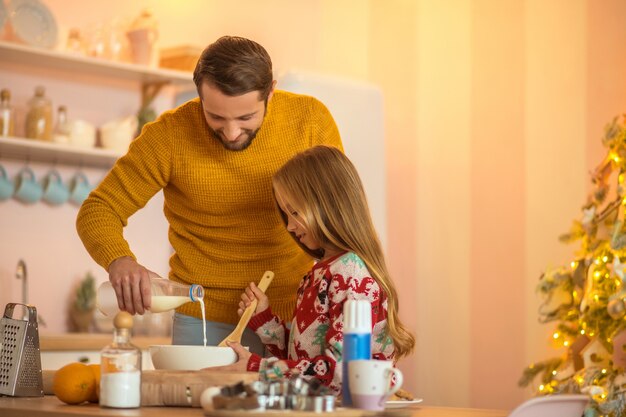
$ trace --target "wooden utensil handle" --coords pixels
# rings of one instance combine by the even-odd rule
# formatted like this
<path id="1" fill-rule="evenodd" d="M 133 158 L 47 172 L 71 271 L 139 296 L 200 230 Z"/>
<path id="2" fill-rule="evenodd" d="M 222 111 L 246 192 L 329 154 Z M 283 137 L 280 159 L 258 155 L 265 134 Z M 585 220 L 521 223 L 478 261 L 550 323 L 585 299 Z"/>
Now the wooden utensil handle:
<path id="1" fill-rule="evenodd" d="M 235 342 L 240 342 L 245 329 L 256 309 L 258 302 L 259 301 L 255 299 L 244 311 L 235 329 L 223 340 L 217 346 L 224 347 L 228 346 L 226 342 L 228 341 Z M 265 292 L 274 278 L 274 273 L 271 271 L 266 271 L 257 286 L 262 292 Z"/>
<path id="2" fill-rule="evenodd" d="M 266 271 L 263 276 L 259 282 L 257 286 L 264 294 L 272 281 L 274 277 L 274 273 L 271 271 Z"/>

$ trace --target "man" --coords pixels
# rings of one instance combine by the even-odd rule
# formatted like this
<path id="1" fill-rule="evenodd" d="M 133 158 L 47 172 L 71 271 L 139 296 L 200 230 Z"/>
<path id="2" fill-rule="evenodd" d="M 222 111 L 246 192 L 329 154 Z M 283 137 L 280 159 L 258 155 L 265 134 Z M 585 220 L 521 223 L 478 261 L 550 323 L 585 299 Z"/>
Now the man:
<path id="1" fill-rule="evenodd" d="M 251 281 L 257 281 L 267 269 L 274 271 L 276 276 L 267 292 L 274 312 L 289 320 L 294 310 L 297 285 L 313 262 L 294 242 L 284 229 L 272 198 L 271 175 L 295 154 L 318 143 L 342 147 L 337 127 L 327 108 L 315 98 L 275 90 L 271 59 L 262 46 L 248 39 L 226 36 L 209 45 L 201 55 L 193 75 L 199 97 L 161 115 L 155 122 L 148 124 L 81 207 L 77 219 L 77 230 L 86 248 L 95 261 L 107 270 L 121 309 L 142 315 L 150 306 L 149 271 L 137 261 L 122 233 L 129 217 L 144 206 L 158 191 L 163 190 L 165 215 L 169 223 L 169 240 L 175 252 L 170 259 L 170 279 L 177 282 L 202 284 L 205 288 L 208 344 L 216 344 L 228 335 L 238 320 L 237 311 L 240 294 Z M 173 344 L 202 344 L 202 326 L 199 303 L 188 303 L 178 308 L 174 318 Z M 249 332 L 244 337 L 243 344 L 258 352 L 262 347 L 256 336 Z"/>

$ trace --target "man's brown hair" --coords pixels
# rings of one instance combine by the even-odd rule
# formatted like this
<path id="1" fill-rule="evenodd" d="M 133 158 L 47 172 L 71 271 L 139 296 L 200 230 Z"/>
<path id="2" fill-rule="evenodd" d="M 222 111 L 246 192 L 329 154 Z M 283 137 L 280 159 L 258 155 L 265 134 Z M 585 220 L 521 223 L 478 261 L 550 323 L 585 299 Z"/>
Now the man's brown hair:
<path id="1" fill-rule="evenodd" d="M 203 82 L 209 82 L 227 96 L 238 96 L 253 91 L 259 91 L 261 100 L 266 100 L 271 90 L 273 81 L 272 63 L 269 54 L 260 44 L 245 38 L 233 36 L 223 36 L 205 48 L 194 70 L 193 79 L 199 93 Z"/>

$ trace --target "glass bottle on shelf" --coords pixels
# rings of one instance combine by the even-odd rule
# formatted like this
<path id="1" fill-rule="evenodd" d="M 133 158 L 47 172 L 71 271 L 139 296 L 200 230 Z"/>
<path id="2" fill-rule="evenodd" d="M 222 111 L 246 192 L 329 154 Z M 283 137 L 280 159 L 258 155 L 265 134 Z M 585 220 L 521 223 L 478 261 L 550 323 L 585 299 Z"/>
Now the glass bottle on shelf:
<path id="1" fill-rule="evenodd" d="M 98 58 L 106 58 L 106 54 L 107 44 L 106 38 L 105 29 L 103 24 L 99 24 L 92 28 L 89 38 L 87 49 L 87 55 Z"/>
<path id="2" fill-rule="evenodd" d="M 11 95 L 9 89 L 2 89 L 0 92 L 0 136 L 5 137 L 10 136 L 14 136 L 14 125 L 15 113 L 13 108 L 10 102 Z"/>
<path id="3" fill-rule="evenodd" d="M 138 408 L 141 403 L 141 350 L 131 343 L 130 339 L 133 322 L 132 316 L 126 312 L 119 312 L 114 319 L 114 333 L 113 342 L 101 351 L 101 373 L 99 403 L 101 407 L 120 408 Z"/>
<path id="4" fill-rule="evenodd" d="M 57 113 L 57 117 L 55 127 L 53 131 L 52 137 L 52 141 L 56 143 L 60 143 L 65 144 L 69 143 L 69 127 L 67 117 L 67 111 L 66 106 L 62 105 L 58 107 Z"/>
<path id="5" fill-rule="evenodd" d="M 69 32 L 66 44 L 66 51 L 69 52 L 79 54 L 84 54 L 84 49 L 83 40 L 79 28 L 71 28 Z"/>
<path id="6" fill-rule="evenodd" d="M 150 312 L 157 313 L 168 311 L 176 308 L 188 302 L 202 302 L 204 297 L 204 290 L 202 286 L 198 284 L 191 284 L 191 285 L 180 283 L 166 279 L 154 274 L 151 278 L 151 305 Z M 106 281 L 98 287 L 96 299 L 98 308 L 105 316 L 114 316 L 119 310 L 116 294 L 111 282 Z"/>
<path id="7" fill-rule="evenodd" d="M 52 123 L 52 107 L 51 102 L 45 95 L 45 88 L 42 86 L 37 86 L 35 90 L 35 95 L 28 101 L 28 111 L 26 116 L 25 131 L 27 138 L 49 141 L 52 139 L 52 132 L 53 128 Z"/>
<path id="8" fill-rule="evenodd" d="M 125 40 L 123 34 L 124 29 L 127 25 L 118 18 L 113 18 L 110 22 L 107 27 L 107 41 L 108 59 L 115 61 L 121 61 L 123 57 L 124 48 L 124 44 Z"/>

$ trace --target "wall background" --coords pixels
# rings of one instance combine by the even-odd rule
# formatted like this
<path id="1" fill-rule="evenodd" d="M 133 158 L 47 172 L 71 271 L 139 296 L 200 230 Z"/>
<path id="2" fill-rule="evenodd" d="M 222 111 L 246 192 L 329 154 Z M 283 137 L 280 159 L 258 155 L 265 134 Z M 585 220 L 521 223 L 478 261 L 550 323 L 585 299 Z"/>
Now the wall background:
<path id="1" fill-rule="evenodd" d="M 132 18 L 149 5 L 160 22 L 161 46 L 209 43 L 224 33 L 253 37 L 269 50 L 277 70 L 302 69 L 368 81 L 381 86 L 385 102 L 388 235 L 388 259 L 401 295 L 401 315 L 418 336 L 416 354 L 401 362 L 408 388 L 428 404 L 509 409 L 531 395 L 515 386 L 525 364 L 557 353 L 549 348 L 550 327 L 537 324 L 535 282 L 548 265 L 561 265 L 575 250 L 558 243 L 557 238 L 579 214 L 588 188 L 588 174 L 604 155 L 600 140 L 604 124 L 626 109 L 626 26 L 626 3 L 616 0 L 597 2 L 589 0 L 313 0 L 302 2 L 283 0 L 221 2 L 214 0 L 188 0 L 182 3 L 162 0 L 110 1 L 45 0 L 63 28 L 93 26 L 117 16 Z M 86 255 L 73 229 L 76 208 L 26 207 L 10 201 L 0 205 L 0 306 L 19 296 L 19 282 L 13 278 L 16 261 L 23 256 L 30 265 L 30 298 L 49 323 L 48 331 L 63 331 L 62 304 L 74 282 L 90 268 L 103 280 L 107 277 Z M 0 85 L 11 87 L 16 105 L 24 106 L 36 82 L 44 82 L 53 98 L 62 97 L 78 116 L 100 123 L 135 110 L 139 103 L 136 86 L 57 74 L 18 68 L 0 60 Z M 132 220 L 128 235 L 142 262 L 166 274 L 168 250 L 159 201 L 154 201 L 147 212 Z M 86 170 L 94 182 L 105 173 L 99 170 Z M 168 92 L 160 97 L 159 108 L 168 107 Z M 6 163 L 12 174 L 22 165 Z"/>

